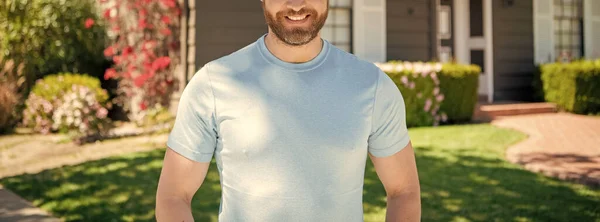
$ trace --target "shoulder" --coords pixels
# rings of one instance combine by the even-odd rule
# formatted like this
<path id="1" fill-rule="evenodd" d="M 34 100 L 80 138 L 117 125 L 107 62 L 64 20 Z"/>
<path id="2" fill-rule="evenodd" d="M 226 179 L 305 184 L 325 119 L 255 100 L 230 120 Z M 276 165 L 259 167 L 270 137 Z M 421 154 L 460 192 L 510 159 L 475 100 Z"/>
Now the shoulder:
<path id="1" fill-rule="evenodd" d="M 218 74 L 218 73 L 225 74 L 233 74 L 245 71 L 252 67 L 256 62 L 257 55 L 259 55 L 257 43 L 254 42 L 236 51 L 209 62 L 204 66 L 207 66 L 211 75 Z"/>
<path id="2" fill-rule="evenodd" d="M 367 82 L 371 84 L 377 84 L 378 79 L 381 78 L 381 74 L 386 75 L 381 69 L 372 62 L 362 59 L 353 54 L 352 54 L 334 46 L 335 45 L 330 45 L 330 55 L 332 66 L 341 69 L 345 69 L 347 74 L 352 74 L 354 78 L 360 79 L 360 81 Z"/>

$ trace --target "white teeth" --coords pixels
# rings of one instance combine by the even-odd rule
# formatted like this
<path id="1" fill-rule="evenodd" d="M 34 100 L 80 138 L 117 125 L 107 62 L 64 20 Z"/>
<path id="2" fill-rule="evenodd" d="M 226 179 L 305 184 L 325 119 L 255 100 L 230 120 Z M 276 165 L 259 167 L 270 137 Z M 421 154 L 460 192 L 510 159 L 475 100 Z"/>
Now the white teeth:
<path id="1" fill-rule="evenodd" d="M 295 21 L 297 21 L 305 19 L 307 17 L 306 15 L 304 16 L 288 16 L 289 19 Z"/>

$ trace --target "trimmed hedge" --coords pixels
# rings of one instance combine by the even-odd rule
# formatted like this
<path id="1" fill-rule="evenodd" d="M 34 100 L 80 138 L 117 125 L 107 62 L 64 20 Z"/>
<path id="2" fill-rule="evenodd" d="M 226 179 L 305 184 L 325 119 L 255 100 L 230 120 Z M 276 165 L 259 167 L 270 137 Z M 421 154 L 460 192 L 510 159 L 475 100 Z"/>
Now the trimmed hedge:
<path id="1" fill-rule="evenodd" d="M 442 92 L 445 96 L 445 100 L 442 102 L 441 111 L 445 112 L 448 116 L 448 119 L 453 122 L 463 122 L 470 121 L 473 115 L 476 105 L 478 97 L 478 81 L 481 71 L 480 67 L 473 65 L 463 65 L 451 63 L 447 63 L 442 66 L 442 69 L 439 75 L 440 81 L 440 87 Z"/>
<path id="2" fill-rule="evenodd" d="M 405 101 L 408 127 L 436 125 L 441 122 L 463 122 L 471 120 L 477 101 L 478 79 L 480 72 L 480 68 L 474 65 L 447 64 L 414 62 L 390 61 L 389 63 L 377 64 L 396 84 L 402 93 Z"/>
<path id="3" fill-rule="evenodd" d="M 555 103 L 561 108 L 567 111 L 579 114 L 600 113 L 600 60 L 591 61 L 577 61 L 569 63 L 555 63 L 545 64 L 541 66 L 541 77 L 543 85 L 544 97 L 546 101 Z"/>

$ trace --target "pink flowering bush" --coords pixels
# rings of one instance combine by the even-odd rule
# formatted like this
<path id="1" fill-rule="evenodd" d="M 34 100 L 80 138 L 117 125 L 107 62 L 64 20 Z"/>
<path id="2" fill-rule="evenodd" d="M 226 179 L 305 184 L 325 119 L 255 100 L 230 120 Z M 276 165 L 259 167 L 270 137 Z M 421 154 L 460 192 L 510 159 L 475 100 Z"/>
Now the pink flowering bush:
<path id="1" fill-rule="evenodd" d="M 157 104 L 167 106 L 169 102 L 171 93 L 176 89 L 176 82 L 173 74 L 179 62 L 179 23 L 181 11 L 176 0 L 99 0 L 103 13 L 103 20 L 97 21 L 86 20 L 86 25 L 91 27 L 96 23 L 103 23 L 107 27 L 110 44 L 104 51 L 105 56 L 112 59 L 114 63 L 113 67 L 107 69 L 104 75 L 104 79 L 114 79 L 119 81 L 118 96 L 115 101 L 131 112 L 133 118 L 137 119 L 136 115 L 149 107 L 153 107 Z"/>
<path id="2" fill-rule="evenodd" d="M 399 88 L 403 95 L 406 104 L 407 120 L 407 125 L 411 127 L 416 126 L 435 126 L 442 123 L 446 123 L 467 122 L 471 120 L 477 101 L 478 79 L 481 71 L 479 67 L 474 65 L 463 65 L 451 63 L 434 63 L 391 61 L 387 63 L 376 63 L 376 65 L 389 75 Z"/>
<path id="3" fill-rule="evenodd" d="M 85 135 L 97 133 L 105 131 L 107 128 L 107 118 L 108 110 L 99 103 L 96 98 L 94 92 L 87 87 L 78 85 L 73 85 L 72 90 L 64 95 L 59 106 L 54 111 L 52 115 L 52 120 L 53 122 L 52 129 L 61 132 L 75 132 L 75 134 L 80 134 Z"/>
<path id="4" fill-rule="evenodd" d="M 440 111 L 440 107 L 445 97 L 440 88 L 440 83 L 438 75 L 442 68 L 442 64 L 438 63 L 406 62 L 390 62 L 388 63 L 377 63 L 376 65 L 383 71 L 389 75 L 399 88 L 404 98 L 406 109 L 407 126 L 411 127 L 418 126 L 436 126 L 443 122 L 447 121 L 447 115 Z"/>
<path id="5" fill-rule="evenodd" d="M 54 108 L 51 102 L 33 93 L 29 95 L 25 103 L 27 107 L 23 112 L 23 122 L 25 126 L 32 127 L 34 131 L 39 132 L 45 134 L 51 132 L 52 120 L 52 112 Z"/>
<path id="6" fill-rule="evenodd" d="M 101 132 L 103 130 L 108 129 L 106 125 L 109 121 L 106 116 L 111 104 L 107 102 L 108 98 L 107 92 L 100 87 L 100 82 L 98 79 L 85 75 L 66 73 L 51 75 L 37 81 L 25 103 L 26 107 L 23 112 L 23 125 L 32 128 L 34 131 L 42 133 L 59 132 L 72 132 L 74 129 L 79 134 L 87 135 Z"/>

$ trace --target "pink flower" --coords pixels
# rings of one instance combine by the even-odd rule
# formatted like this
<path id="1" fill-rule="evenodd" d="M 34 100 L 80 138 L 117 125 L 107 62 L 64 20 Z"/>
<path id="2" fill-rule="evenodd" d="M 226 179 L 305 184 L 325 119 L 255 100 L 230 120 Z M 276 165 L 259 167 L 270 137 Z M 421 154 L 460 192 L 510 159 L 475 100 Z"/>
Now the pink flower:
<path id="1" fill-rule="evenodd" d="M 113 46 L 111 46 L 107 47 L 104 51 L 104 55 L 107 57 L 111 57 L 110 56 L 114 55 L 114 51 L 115 51 Z"/>
<path id="2" fill-rule="evenodd" d="M 143 29 L 144 28 L 148 27 L 148 25 L 145 19 L 144 18 L 140 18 L 138 21 L 138 26 Z"/>
<path id="3" fill-rule="evenodd" d="M 415 82 L 410 82 L 410 86 L 409 87 L 410 89 L 414 89 L 415 87 Z"/>
<path id="4" fill-rule="evenodd" d="M 432 103 L 431 99 L 427 99 L 425 103 L 424 110 L 426 112 L 428 112 L 430 110 Z"/>
<path id="5" fill-rule="evenodd" d="M 146 17 L 148 13 L 146 9 L 140 9 L 139 13 L 141 17 Z"/>
<path id="6" fill-rule="evenodd" d="M 167 28 L 162 29 L 160 30 L 161 34 L 166 35 L 164 36 L 168 36 L 172 34 L 171 30 Z"/>
<path id="7" fill-rule="evenodd" d="M 444 95 L 440 94 L 441 95 L 437 95 L 436 98 L 437 101 L 440 102 L 444 99 Z"/>
<path id="8" fill-rule="evenodd" d="M 96 115 L 96 117 L 100 119 L 104 119 L 107 116 L 108 112 L 105 108 L 99 108 L 101 109 L 97 110 Z"/>
<path id="9" fill-rule="evenodd" d="M 140 109 L 144 110 L 148 109 L 147 108 L 146 102 L 142 102 L 140 105 Z"/>
<path id="10" fill-rule="evenodd" d="M 124 48 L 122 54 L 123 57 L 126 57 L 133 52 L 133 48 L 130 46 L 128 46 Z"/>
<path id="11" fill-rule="evenodd" d="M 172 8 L 176 6 L 176 4 L 175 0 L 161 0 L 161 3 L 165 5 L 170 8 Z"/>
<path id="12" fill-rule="evenodd" d="M 167 16 L 162 16 L 161 19 L 162 22 L 166 24 L 170 24 L 171 22 L 170 18 Z"/>
<path id="13" fill-rule="evenodd" d="M 434 72 L 432 72 L 431 71 L 430 76 L 432 79 L 436 79 L 437 78 L 437 74 Z"/>
<path id="14" fill-rule="evenodd" d="M 141 75 L 135 78 L 134 81 L 135 86 L 140 87 L 142 87 L 147 80 L 148 78 L 149 80 L 150 75 L 146 74 L 142 74 L 144 75 Z"/>
<path id="15" fill-rule="evenodd" d="M 106 9 L 103 14 L 103 17 L 107 19 L 109 19 L 111 16 L 111 9 Z"/>
<path id="16" fill-rule="evenodd" d="M 165 68 L 170 65 L 170 58 L 165 56 L 157 59 L 152 63 L 152 70 L 157 70 Z"/>
<path id="17" fill-rule="evenodd" d="M 439 93 L 439 89 L 440 91 L 439 87 L 434 88 L 434 92 L 433 90 L 434 95 L 438 95 Z"/>
<path id="18" fill-rule="evenodd" d="M 91 28 L 94 24 L 95 23 L 93 19 L 89 18 L 88 17 L 85 21 L 85 28 L 87 28 L 87 29 Z"/>
<path id="19" fill-rule="evenodd" d="M 121 63 L 122 61 L 122 56 L 113 56 L 113 58 L 112 58 L 115 64 L 117 64 L 117 65 Z"/>
<path id="20" fill-rule="evenodd" d="M 408 85 L 408 78 L 406 76 L 402 76 L 401 79 L 402 83 L 406 86 Z"/>
<path id="21" fill-rule="evenodd" d="M 104 79 L 107 80 L 112 78 L 117 77 L 117 73 L 115 69 L 114 68 L 110 68 L 106 70 L 104 75 Z"/>

